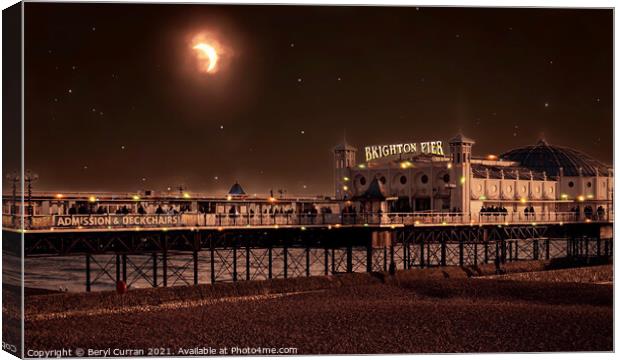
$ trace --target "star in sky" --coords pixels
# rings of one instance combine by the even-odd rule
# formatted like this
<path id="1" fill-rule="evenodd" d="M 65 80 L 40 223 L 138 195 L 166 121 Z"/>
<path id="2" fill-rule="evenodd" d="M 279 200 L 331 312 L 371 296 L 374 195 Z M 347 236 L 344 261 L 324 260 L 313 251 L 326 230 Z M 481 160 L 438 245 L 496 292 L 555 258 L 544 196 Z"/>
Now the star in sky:
<path id="1" fill-rule="evenodd" d="M 570 103 L 565 96 L 573 96 L 572 91 L 565 91 L 554 78 L 534 79 L 528 80 L 540 82 L 531 84 L 541 90 L 540 94 L 535 94 L 516 88 L 510 90 L 515 92 L 513 97 L 530 103 L 530 109 L 521 110 L 521 104 L 514 104 L 509 101 L 504 102 L 492 86 L 500 86 L 490 82 L 481 83 L 477 81 L 478 74 L 468 74 L 464 72 L 452 73 L 454 66 L 444 66 L 456 62 L 448 56 L 460 50 L 461 39 L 466 42 L 475 41 L 476 46 L 490 49 L 497 48 L 498 61 L 485 62 L 486 58 L 473 53 L 459 60 L 474 71 L 479 71 L 483 74 L 488 71 L 498 72 L 504 68 L 501 64 L 502 57 L 523 65 L 523 69 L 533 72 L 541 71 L 541 67 L 553 72 L 553 76 L 562 76 L 584 61 L 594 61 L 582 64 L 591 69 L 596 62 L 591 59 L 582 59 L 578 61 L 569 56 L 579 44 L 566 44 L 560 41 L 562 36 L 568 36 L 569 27 L 561 34 L 551 31 L 547 32 L 547 27 L 539 24 L 521 22 L 522 16 L 507 16 L 501 23 L 496 23 L 492 16 L 488 17 L 489 23 L 483 15 L 473 23 L 463 23 L 453 22 L 454 26 L 437 26 L 433 23 L 415 24 L 403 28 L 403 34 L 394 34 L 390 26 L 378 26 L 367 33 L 363 30 L 361 35 L 373 34 L 377 36 L 376 48 L 366 52 L 349 52 L 349 47 L 358 46 L 365 43 L 354 41 L 342 50 L 335 46 L 332 54 L 324 55 L 317 49 L 308 49 L 308 53 L 303 52 L 309 45 L 313 45 L 317 35 L 312 32 L 313 27 L 300 24 L 299 29 L 288 29 L 288 34 L 276 31 L 262 39 L 258 35 L 251 40 L 256 42 L 256 48 L 267 48 L 271 51 L 279 51 L 286 61 L 294 64 L 299 67 L 283 72 L 279 62 L 270 62 L 266 64 L 272 68 L 264 68 L 265 63 L 249 57 L 245 59 L 248 71 L 260 70 L 265 71 L 265 76 L 284 76 L 284 82 L 278 81 L 269 85 L 274 87 L 273 94 L 284 95 L 281 103 L 278 95 L 266 100 L 274 102 L 261 107 L 262 113 L 255 115 L 270 123 L 254 127 L 252 123 L 246 124 L 239 114 L 247 113 L 248 109 L 241 108 L 236 102 L 236 95 L 220 82 L 208 82 L 209 91 L 215 89 L 213 93 L 231 101 L 220 101 L 214 98 L 212 106 L 204 106 L 203 83 L 187 83 L 185 78 L 180 78 L 172 85 L 177 86 L 179 91 L 168 92 L 164 87 L 152 87 L 144 94 L 134 97 L 131 93 L 143 87 L 143 78 L 160 79 L 159 75 L 155 74 L 155 68 L 168 71 L 180 67 L 176 58 L 173 60 L 158 56 L 153 62 L 154 49 L 158 42 L 143 42 L 139 44 L 132 41 L 125 41 L 117 36 L 143 24 L 150 25 L 152 19 L 143 22 L 139 19 L 132 19 L 118 27 L 112 26 L 115 21 L 102 17 L 100 21 L 96 14 L 91 14 L 84 24 L 77 23 L 70 31 L 58 31 L 48 37 L 43 36 L 28 48 L 29 53 L 49 56 L 31 57 L 26 66 L 35 66 L 40 72 L 32 89 L 41 89 L 34 95 L 38 96 L 27 111 L 37 116 L 38 121 L 49 122 L 52 115 L 60 121 L 67 122 L 68 126 L 55 129 L 54 137 L 67 130 L 77 133 L 83 116 L 90 112 L 94 126 L 107 125 L 110 129 L 122 127 L 124 122 L 129 120 L 133 123 L 156 117 L 161 113 L 160 119 L 171 119 L 177 112 L 181 118 L 179 135 L 184 125 L 191 129 L 197 128 L 196 135 L 209 135 L 214 149 L 219 148 L 220 142 L 234 141 L 252 131 L 256 139 L 249 145 L 233 147 L 236 156 L 244 156 L 242 151 L 257 159 L 262 159 L 266 149 L 275 139 L 267 139 L 265 129 L 277 128 L 280 118 L 272 116 L 273 110 L 269 107 L 286 106 L 281 121 L 286 122 L 291 117 L 298 116 L 295 112 L 312 105 L 315 97 L 299 97 L 298 91 L 303 92 L 322 85 L 324 106 L 317 110 L 316 118 L 329 119 L 330 112 L 341 111 L 333 116 L 343 117 L 343 113 L 350 114 L 345 122 L 367 115 L 368 119 L 378 118 L 383 111 L 386 118 L 394 119 L 394 128 L 404 128 L 411 133 L 425 133 L 436 130 L 427 128 L 424 122 L 411 122 L 405 120 L 418 117 L 430 120 L 439 117 L 447 119 L 446 129 L 462 126 L 466 132 L 468 127 L 474 128 L 478 133 L 471 136 L 479 138 L 481 142 L 502 149 L 503 144 L 492 135 L 488 135 L 491 123 L 506 119 L 504 130 L 508 127 L 510 118 L 519 119 L 525 130 L 522 134 L 519 127 L 515 125 L 510 133 L 503 135 L 508 138 L 522 136 L 523 140 L 514 138 L 510 141 L 529 141 L 528 136 L 540 126 L 533 119 L 536 111 L 544 110 L 544 121 L 556 121 L 562 115 L 555 112 L 568 110 Z M 391 41 L 396 36 L 403 36 L 399 40 L 405 40 L 427 28 L 431 31 L 435 31 L 445 39 L 456 39 L 431 50 L 421 47 L 412 50 L 398 45 L 401 41 Z M 124 180 L 102 179 L 110 188 L 121 189 L 129 183 L 140 183 L 141 175 L 149 176 L 149 186 L 165 188 L 167 181 L 154 175 L 150 168 L 142 174 L 130 166 L 121 168 L 114 164 L 113 170 L 129 172 Z M 591 117 L 604 118 L 611 110 L 606 112 L 613 102 L 603 103 L 601 98 L 610 98 L 607 89 L 598 86 L 597 94 L 587 93 L 588 88 L 575 86 L 576 91 L 582 91 L 577 95 L 583 99 L 591 98 L 590 110 L 597 112 Z M 441 95 L 450 96 L 462 96 L 465 109 L 475 116 L 459 119 L 464 124 L 452 124 L 455 111 L 451 108 L 447 110 L 432 108 L 437 103 L 441 103 Z M 282 184 L 295 181 L 289 173 L 280 169 L 267 168 L 267 175 L 256 177 L 261 164 L 245 164 L 248 175 L 246 180 L 238 179 L 245 184 L 252 184 L 252 177 L 260 178 L 260 181 L 277 181 L 269 177 L 282 177 Z M 84 59 L 94 58 L 105 51 L 110 50 L 111 45 L 127 56 L 126 61 L 123 56 L 118 62 L 89 62 L 87 66 L 83 63 Z M 296 141 L 312 138 L 313 142 L 318 134 L 339 132 L 331 128 L 335 125 L 327 120 L 317 120 L 317 125 L 311 128 L 311 137 L 305 137 L 305 129 L 298 129 L 298 134 L 305 138 Z M 101 155 L 91 153 L 87 160 L 96 164 L 96 172 L 84 172 L 72 180 L 76 183 L 87 181 L 108 164 Z M 355 33 L 346 29 L 356 29 L 360 24 L 359 14 L 355 11 L 351 13 L 351 27 L 342 26 L 343 37 L 333 33 L 333 45 L 343 43 L 348 38 L 352 38 Z M 133 153 L 138 148 L 145 151 L 152 144 L 141 144 L 140 139 L 126 138 L 119 138 L 123 145 L 118 145 L 124 154 Z M 163 120 L 151 128 L 155 140 L 166 142 L 177 133 L 168 132 Z M 221 174 L 224 182 L 231 178 L 234 166 L 227 164 L 224 159 L 217 159 L 211 171 L 216 170 Z M 322 183 L 297 182 L 297 187 L 310 185 L 317 191 L 332 191 L 329 183 L 331 167 L 323 170 L 326 180 Z M 240 22 L 229 39 L 234 48 L 242 43 L 234 44 L 232 39 L 250 39 L 250 31 Z M 525 51 L 518 53 L 512 51 L 514 44 L 504 40 L 513 38 L 517 33 L 529 42 L 523 44 Z M 199 181 L 191 178 L 185 180 L 190 184 L 205 184 L 204 178 L 215 188 L 218 177 L 208 173 L 195 175 L 204 177 Z M 360 130 L 352 135 L 360 146 L 372 141 L 374 134 Z M 31 33 L 44 30 L 54 23 L 41 15 L 40 22 L 31 21 L 29 26 L 34 27 Z M 286 154 L 284 162 L 298 163 L 301 159 L 314 159 L 303 150 L 294 154 Z M 358 86 L 349 86 L 367 80 L 386 90 L 375 92 L 365 92 Z M 37 166 L 44 169 L 47 165 L 43 160 L 48 153 L 44 146 L 35 147 L 31 152 L 41 159 Z M 54 165 L 59 167 L 66 166 L 66 174 L 81 168 L 83 159 L 77 158 L 71 163 Z M 239 104 L 249 107 L 257 91 L 250 91 L 239 96 Z M 330 148 L 333 139 L 325 140 L 326 136 L 320 135 L 314 147 Z M 377 113 L 367 112 L 359 109 L 355 104 L 366 100 L 370 109 L 377 109 Z M 98 145 L 96 141 L 87 144 L 88 136 L 80 136 L 72 133 L 72 137 L 84 142 L 83 147 Z M 131 72 L 131 66 L 136 63 L 147 64 L 137 76 Z M 538 103 L 535 96 L 553 96 L 554 110 L 550 110 L 550 100 L 542 99 L 544 103 Z M 598 44 L 603 32 L 596 27 L 592 31 L 597 33 L 589 41 Z M 347 84 L 333 86 L 332 80 L 336 78 L 337 82 L 344 82 L 344 76 L 337 73 L 341 71 L 347 71 Z M 554 47 L 544 52 L 539 51 L 546 42 L 554 42 Z M 129 111 L 136 108 L 131 102 L 142 104 L 149 103 L 149 106 L 141 106 L 140 113 Z M 187 105 L 195 107 L 192 112 L 173 108 L 177 104 L 184 107 Z M 223 133 L 224 125 L 220 121 L 225 121 L 236 129 Z M 575 140 L 567 139 L 567 145 L 581 146 L 577 136 Z M 598 134 L 593 133 L 589 140 L 583 139 L 583 143 L 591 145 Z M 155 163 L 151 166 L 156 169 L 160 166 L 156 160 L 145 161 L 145 166 L 150 166 L 151 161 Z M 496 33 L 488 35 L 481 30 L 491 29 L 489 24 L 493 25 Z M 161 173 L 187 170 L 166 167 Z M 382 64 L 380 71 L 368 71 L 374 64 Z M 505 74 L 509 80 L 519 79 L 513 72 Z M 418 100 L 414 105 L 407 105 L 407 99 L 414 97 Z M 314 70 L 325 70 L 325 77 L 321 79 Z M 415 15 L 421 8 L 415 6 L 407 16 Z M 553 20 L 554 25 L 569 24 L 568 20 L 557 21 Z M 610 142 L 606 139 L 598 146 L 607 148 Z M 392 138 L 398 138 L 399 134 L 386 134 L 379 135 Z M 84 128 L 78 131 L 91 131 L 91 135 L 99 129 Z M 295 133 L 285 139 L 292 139 L 288 146 L 295 143 Z M 347 61 L 355 61 L 355 66 L 343 67 Z M 602 54 L 592 54 L 597 61 L 604 58 Z M 228 70 L 232 73 L 236 70 L 241 77 L 242 73 L 233 66 Z M 481 126 L 481 119 L 476 116 L 485 116 L 485 126 Z M 250 127 L 249 131 L 239 133 L 235 130 Z M 313 80 L 309 83 L 304 84 L 306 74 Z M 213 122 L 204 122 L 204 118 L 220 119 Z M 597 69 L 591 76 L 605 74 Z M 167 102 L 161 103 L 152 100 L 166 98 Z M 123 86 L 117 86 L 120 82 L 120 74 L 123 74 Z M 502 114 L 491 113 L 496 106 Z M 426 73 L 434 80 L 426 83 Z M 99 105 L 92 105 L 88 109 L 88 103 L 96 101 Z M 465 33 L 477 35 L 465 39 Z M 445 20 L 454 19 L 453 15 L 448 14 Z M 195 99 L 200 99 L 194 104 L 185 104 Z M 169 15 L 163 12 L 162 19 L 168 19 Z M 101 107 L 106 107 L 108 115 L 101 111 Z M 339 17 L 338 22 L 329 26 L 341 26 Z M 39 133 L 33 131 L 33 136 L 41 137 Z M 300 49 L 297 40 L 305 45 Z M 440 10 L 432 10 L 440 17 Z M 213 124 L 220 132 L 213 132 Z M 410 63 L 411 59 L 417 61 L 417 65 Z M 416 77 L 420 86 L 414 86 Z M 79 91 L 73 91 L 73 85 L 77 86 Z M 239 55 L 245 56 L 246 52 L 239 51 Z M 185 141 L 185 136 L 178 136 L 180 140 Z M 517 29 L 507 24 L 517 24 Z M 571 33 L 571 39 L 579 32 Z M 98 25 L 87 23 L 94 20 Z M 161 24 L 153 22 L 154 28 Z M 132 152 L 127 152 L 128 147 L 132 147 Z M 54 169 L 45 169 L 49 174 Z M 391 21 L 389 17 L 380 21 Z M 375 18 L 369 12 L 368 18 Z M 290 35 L 295 36 L 295 40 L 290 39 Z M 177 72 L 169 71 L 171 76 Z M 539 104 L 543 105 L 543 109 L 538 108 Z M 44 125 L 39 129 L 48 129 Z M 257 182 L 262 187 L 267 185 Z M 486 99 L 479 102 L 475 99 Z M 425 17 L 427 13 L 418 15 Z M 384 106 L 386 110 L 378 110 Z M 33 140 L 29 144 L 37 144 Z M 244 139 L 239 139 L 241 145 Z M 210 183 L 208 177 L 213 179 Z M 356 54 L 360 56 L 352 58 Z"/>

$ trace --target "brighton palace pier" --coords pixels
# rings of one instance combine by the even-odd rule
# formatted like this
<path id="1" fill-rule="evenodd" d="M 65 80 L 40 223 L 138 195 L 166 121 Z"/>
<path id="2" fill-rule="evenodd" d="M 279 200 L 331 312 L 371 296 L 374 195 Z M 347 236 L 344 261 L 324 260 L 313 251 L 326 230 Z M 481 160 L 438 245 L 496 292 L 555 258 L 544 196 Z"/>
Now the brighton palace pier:
<path id="1" fill-rule="evenodd" d="M 13 191 L 3 195 L 3 228 L 5 236 L 16 238 L 14 242 L 4 242 L 6 250 L 28 256 L 86 256 L 86 289 L 90 290 L 94 256 L 111 256 L 111 270 L 96 263 L 107 274 L 116 272 L 115 280 L 127 280 L 128 256 L 152 256 L 152 275 L 146 275 L 144 267 L 134 268 L 154 286 L 165 285 L 171 275 L 167 268 L 168 259 L 178 253 L 193 253 L 194 283 L 198 283 L 199 253 L 205 252 L 211 265 L 210 282 L 262 278 L 317 275 L 356 271 L 369 271 L 454 264 L 463 265 L 494 261 L 499 268 L 504 261 L 574 256 L 611 256 L 613 215 L 613 168 L 575 149 L 549 144 L 544 140 L 497 155 L 474 156 L 475 141 L 460 134 L 447 141 L 366 146 L 361 152 L 345 142 L 334 148 L 334 194 L 317 197 L 273 196 L 250 196 L 235 182 L 227 194 L 210 195 L 184 190 L 161 192 L 150 190 L 132 193 L 36 192 L 31 177 L 26 177 L 23 191 L 19 191 L 19 178 L 13 178 Z"/>

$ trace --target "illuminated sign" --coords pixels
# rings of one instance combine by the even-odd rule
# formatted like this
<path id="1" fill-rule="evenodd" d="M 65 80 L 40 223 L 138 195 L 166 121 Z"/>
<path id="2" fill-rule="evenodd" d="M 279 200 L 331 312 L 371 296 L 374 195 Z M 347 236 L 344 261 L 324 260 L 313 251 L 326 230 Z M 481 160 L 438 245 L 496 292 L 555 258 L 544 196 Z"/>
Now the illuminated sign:
<path id="1" fill-rule="evenodd" d="M 433 141 L 431 142 L 410 143 L 386 145 L 374 145 L 365 147 L 365 155 L 366 161 L 370 161 L 376 159 L 389 156 L 408 154 L 421 154 L 444 155 L 442 145 L 442 141 Z"/>
<path id="2" fill-rule="evenodd" d="M 162 226 L 174 226 L 180 224 L 180 215 L 71 215 L 67 216 L 63 215 L 58 215 L 54 217 L 54 226 L 59 227 L 82 227 L 131 226 L 145 226 L 149 227 Z"/>

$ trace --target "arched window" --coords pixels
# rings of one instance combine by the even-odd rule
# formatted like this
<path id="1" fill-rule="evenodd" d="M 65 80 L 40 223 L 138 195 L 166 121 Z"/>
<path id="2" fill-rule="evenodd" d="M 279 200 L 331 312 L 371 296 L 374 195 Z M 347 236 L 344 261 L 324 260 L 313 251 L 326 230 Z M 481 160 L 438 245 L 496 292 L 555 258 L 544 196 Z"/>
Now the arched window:
<path id="1" fill-rule="evenodd" d="M 422 175 L 420 180 L 421 180 L 422 183 L 425 184 L 428 182 L 428 176 L 424 174 L 425 175 Z"/>
<path id="2" fill-rule="evenodd" d="M 403 174 L 400 178 L 400 182 L 403 186 L 404 185 L 407 183 L 407 177 L 404 175 Z"/>

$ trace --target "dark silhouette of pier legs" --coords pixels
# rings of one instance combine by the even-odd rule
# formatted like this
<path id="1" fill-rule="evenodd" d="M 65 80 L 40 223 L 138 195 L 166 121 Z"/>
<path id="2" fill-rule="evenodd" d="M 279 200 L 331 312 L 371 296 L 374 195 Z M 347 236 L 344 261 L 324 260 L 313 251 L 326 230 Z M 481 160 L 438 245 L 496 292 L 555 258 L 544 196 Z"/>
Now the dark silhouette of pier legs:
<path id="1" fill-rule="evenodd" d="M 198 263 L 198 251 L 196 250 L 194 250 L 192 255 L 193 259 L 193 277 L 194 277 L 193 281 L 194 285 L 198 285 L 199 280 Z"/>
<path id="2" fill-rule="evenodd" d="M 86 256 L 86 291 L 89 292 L 91 291 L 91 268 L 90 264 L 91 260 L 91 256 L 92 255 L 88 254 Z"/>
<path id="3" fill-rule="evenodd" d="M 168 286 L 170 278 L 188 285 L 198 285 L 200 281 L 213 284 L 217 282 L 297 277 L 324 274 L 383 271 L 393 273 L 398 269 L 405 269 L 455 265 L 468 266 L 495 262 L 497 272 L 503 272 L 504 264 L 508 261 L 552 259 L 565 256 L 586 262 L 597 257 L 612 257 L 613 240 L 598 233 L 596 227 L 568 228 L 559 226 L 553 231 L 537 226 L 520 227 L 496 226 L 490 227 L 475 227 L 407 228 L 387 230 L 379 229 L 362 230 L 346 229 L 303 230 L 283 229 L 250 233 L 244 228 L 242 232 L 208 231 L 173 231 L 157 233 L 144 232 L 124 234 L 80 234 L 57 238 L 35 237 L 25 252 L 31 256 L 77 255 L 85 257 L 85 291 L 100 287 L 102 282 L 115 283 L 123 281 L 129 286 L 136 284 L 143 287 L 146 280 L 152 287 Z M 201 250 L 206 263 L 201 268 Z M 183 262 L 179 263 L 177 256 L 184 257 Z M 50 253 L 41 254 L 44 249 Z"/>
<path id="4" fill-rule="evenodd" d="M 326 247 L 324 250 L 324 275 L 329 275 L 329 249 Z"/>
<path id="5" fill-rule="evenodd" d="M 153 287 L 157 287 L 158 286 L 158 282 L 157 275 L 158 275 L 157 270 L 157 261 L 158 263 L 157 257 L 157 253 L 153 253 L 152 256 L 152 285 Z"/>

